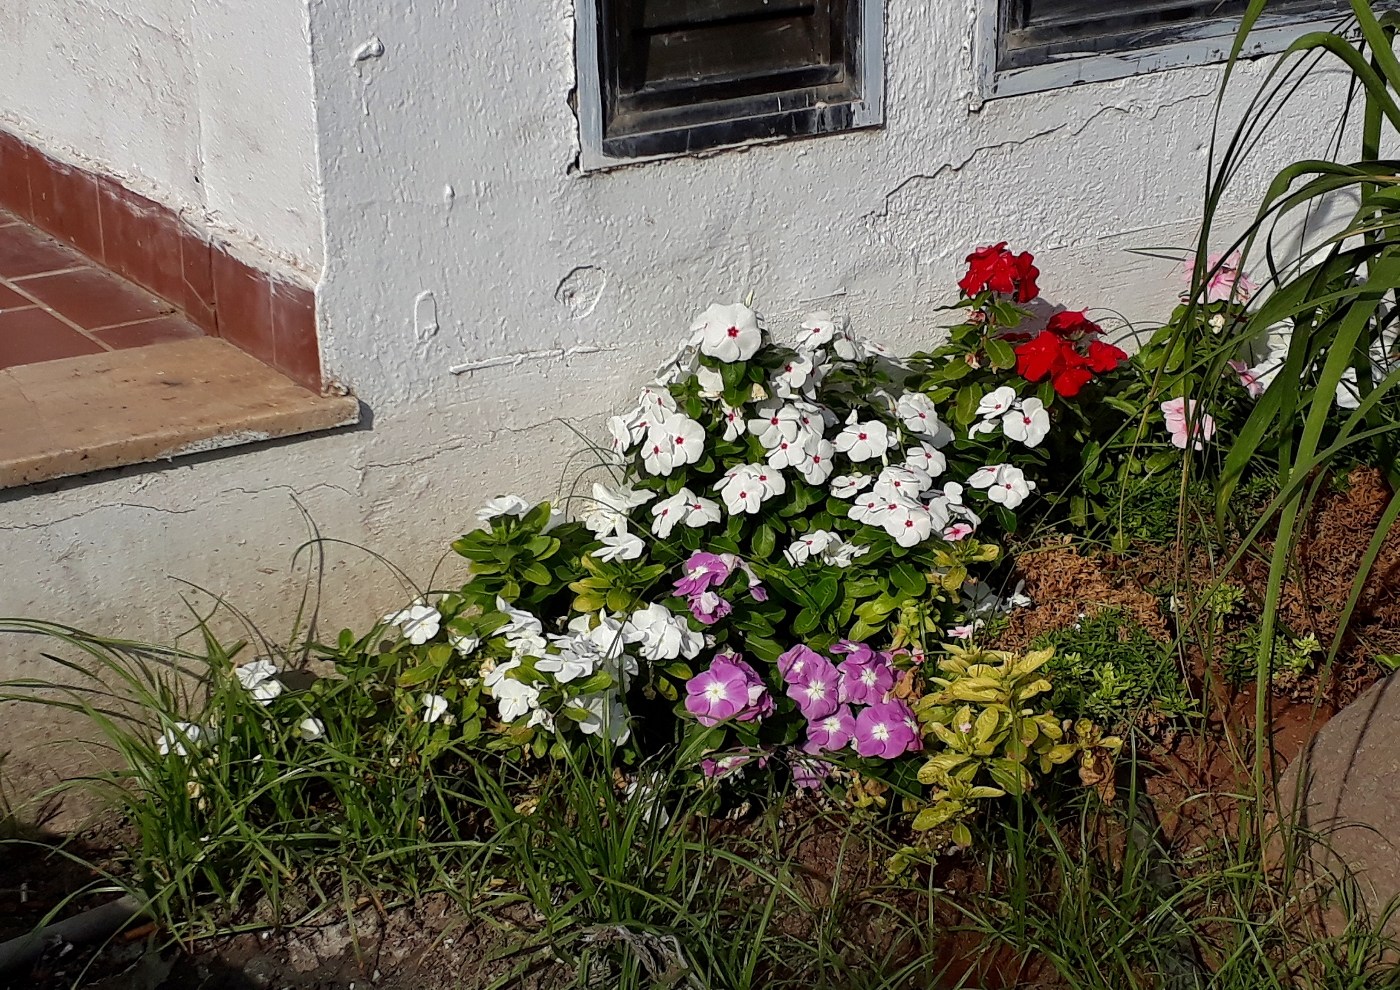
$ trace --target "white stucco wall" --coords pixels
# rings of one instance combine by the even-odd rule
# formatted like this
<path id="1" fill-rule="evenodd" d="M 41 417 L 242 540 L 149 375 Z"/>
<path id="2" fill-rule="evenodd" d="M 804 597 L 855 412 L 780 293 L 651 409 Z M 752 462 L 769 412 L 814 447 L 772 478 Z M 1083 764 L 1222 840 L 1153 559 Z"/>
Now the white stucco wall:
<path id="1" fill-rule="evenodd" d="M 299 0 L 22 0 L 0 4 L 0 126 L 13 130 L 50 154 L 117 177 L 128 187 L 168 205 L 232 241 L 235 247 L 270 269 L 295 270 L 314 278 L 324 260 L 307 3 Z"/>
<path id="2" fill-rule="evenodd" d="M 972 5 L 891 0 L 888 12 L 888 119 L 883 129 L 577 175 L 569 0 L 492 0 L 387 6 L 378 0 L 312 0 L 310 15 L 327 255 L 320 297 L 326 369 L 359 393 L 373 414 L 369 428 L 337 436 L 271 445 L 154 469 L 137 468 L 0 496 L 0 613 L 41 614 L 136 637 L 169 636 L 187 624 L 172 575 L 221 591 L 275 633 L 285 627 L 299 584 L 284 569 L 304 530 L 292 497 L 299 497 L 325 534 L 381 551 L 423 581 L 483 498 L 509 489 L 540 498 L 555 493 L 579 444 L 570 425 L 598 434 L 604 412 L 627 404 L 702 305 L 752 292 L 776 329 L 818 306 L 849 313 L 858 329 L 901 349 L 930 343 L 970 247 L 1002 238 L 1037 255 L 1048 300 L 1151 320 L 1167 314 L 1180 287 L 1172 264 L 1127 253 L 1134 248 L 1192 243 L 1219 68 L 1193 69 L 998 101 L 970 113 Z M 361 555 L 349 553 L 327 573 L 324 618 L 331 633 L 344 621 L 363 626 L 400 600 L 394 578 Z M 1270 163 L 1318 150 L 1337 104 L 1321 86 L 1291 109 L 1260 150 Z M 383 56 L 356 60 L 355 53 L 378 37 Z M 437 333 L 425 305 L 414 306 L 422 292 L 434 294 Z M 1257 178 L 1240 187 L 1246 201 L 1260 191 Z M 449 562 L 442 584 L 462 574 Z"/>

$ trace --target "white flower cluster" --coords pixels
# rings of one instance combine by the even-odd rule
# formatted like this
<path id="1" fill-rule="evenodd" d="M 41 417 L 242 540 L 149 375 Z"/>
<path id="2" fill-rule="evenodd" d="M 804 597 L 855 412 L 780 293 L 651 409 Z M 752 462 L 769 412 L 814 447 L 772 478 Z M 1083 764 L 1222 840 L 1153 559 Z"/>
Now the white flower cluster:
<path id="1" fill-rule="evenodd" d="M 981 398 L 977 410 L 978 420 L 969 430 L 969 439 L 994 433 L 999 426 L 1006 437 L 1033 449 L 1048 435 L 1050 427 L 1049 415 L 1042 400 L 1036 397 L 1020 399 L 1011 386 L 1000 386 Z"/>
<path id="2" fill-rule="evenodd" d="M 541 619 L 498 598 L 497 608 L 511 619 L 500 632 L 514 655 L 484 672 L 482 684 L 497 702 L 499 720 L 513 724 L 523 718 L 528 726 L 556 731 L 556 713 L 543 708 L 543 693 L 550 679 L 564 697 L 560 709 L 571 712 L 572 720 L 585 735 L 606 735 L 615 745 L 626 741 L 630 734 L 622 699 L 631 679 L 639 670 L 638 656 L 654 662 L 697 657 L 705 645 L 703 635 L 690 629 L 687 622 L 659 604 L 650 604 L 627 615 L 611 615 L 606 612 L 577 616 L 569 622 L 566 634 L 545 634 Z M 567 685 L 585 680 L 600 671 L 607 672 L 613 683 L 602 690 L 570 695 Z M 523 666 L 528 657 L 536 674 L 549 678 L 526 681 L 508 675 Z"/>

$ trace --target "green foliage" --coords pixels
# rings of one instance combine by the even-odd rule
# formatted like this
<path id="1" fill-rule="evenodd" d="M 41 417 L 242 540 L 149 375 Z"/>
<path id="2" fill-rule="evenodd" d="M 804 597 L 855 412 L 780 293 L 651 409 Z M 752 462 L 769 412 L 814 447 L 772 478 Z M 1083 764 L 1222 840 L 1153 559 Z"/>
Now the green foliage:
<path id="1" fill-rule="evenodd" d="M 1179 720 L 1199 715 L 1196 700 L 1192 698 L 1182 677 L 1173 651 L 1120 609 L 1105 609 L 1083 617 L 1072 627 L 1056 630 L 1037 638 L 1033 645 L 1038 649 L 1052 648 L 1056 654 L 1045 669 L 1054 685 L 1049 702 L 1055 710 L 1118 727 L 1131 726 L 1150 716 Z"/>
<path id="2" fill-rule="evenodd" d="M 939 747 L 917 772 L 920 783 L 936 787 L 927 804 L 916 816 L 912 827 L 924 833 L 923 844 L 969 846 L 973 837 L 968 823 L 983 802 L 1009 795 L 1018 797 L 1032 790 L 1037 778 L 1078 757 L 1094 760 L 1098 750 L 1111 755 L 1122 745 L 1119 739 L 1103 736 L 1086 720 L 1067 730 L 1045 702 L 1052 686 L 1042 670 L 1053 657 L 1050 649 L 1018 656 L 1008 652 L 950 647 L 935 676 L 929 679 L 932 691 L 914 705 L 920 723 Z"/>

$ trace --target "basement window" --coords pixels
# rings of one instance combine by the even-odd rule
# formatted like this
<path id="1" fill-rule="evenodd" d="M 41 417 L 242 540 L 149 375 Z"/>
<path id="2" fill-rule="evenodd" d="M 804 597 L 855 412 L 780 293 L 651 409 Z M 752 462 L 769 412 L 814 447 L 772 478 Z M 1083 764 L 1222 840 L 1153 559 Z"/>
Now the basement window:
<path id="1" fill-rule="evenodd" d="M 577 44 L 579 112 L 585 169 L 678 155 L 758 140 L 815 135 L 880 124 L 883 116 L 883 0 L 578 0 Z"/>
<path id="2" fill-rule="evenodd" d="M 991 69 L 982 87 L 983 98 L 1045 90 L 1087 82 L 1108 80 L 1168 68 L 1222 62 L 1228 58 L 1247 0 L 1038 0 L 987 0 L 981 31 L 985 62 Z M 1307 30 L 1335 28 L 1351 9 L 1346 0 L 1272 0 L 1248 39 L 1243 54 L 1248 58 L 1280 51 Z"/>

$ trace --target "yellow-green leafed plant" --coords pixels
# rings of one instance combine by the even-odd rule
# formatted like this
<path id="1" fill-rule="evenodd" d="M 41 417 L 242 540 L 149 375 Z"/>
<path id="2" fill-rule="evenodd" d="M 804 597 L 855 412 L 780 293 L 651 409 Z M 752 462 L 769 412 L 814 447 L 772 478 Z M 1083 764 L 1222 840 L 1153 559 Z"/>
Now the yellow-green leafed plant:
<path id="1" fill-rule="evenodd" d="M 981 801 L 1025 793 L 1034 787 L 1037 773 L 1043 775 L 1079 756 L 1082 768 L 1093 767 L 1097 777 L 1105 760 L 1117 752 L 1122 740 L 1104 734 L 1086 720 L 1067 727 L 1045 705 L 1052 683 L 1040 672 L 1055 652 L 1049 649 L 1018 654 L 949 645 L 936 677 L 929 678 L 933 689 L 914 705 L 926 736 L 942 745 L 918 771 L 919 782 L 935 786 L 928 805 L 919 812 L 913 825 L 931 846 L 949 842 L 964 848 L 973 839 L 967 822 Z"/>

